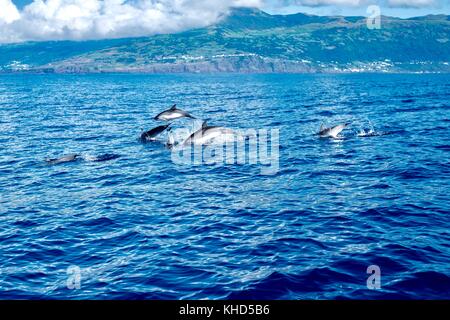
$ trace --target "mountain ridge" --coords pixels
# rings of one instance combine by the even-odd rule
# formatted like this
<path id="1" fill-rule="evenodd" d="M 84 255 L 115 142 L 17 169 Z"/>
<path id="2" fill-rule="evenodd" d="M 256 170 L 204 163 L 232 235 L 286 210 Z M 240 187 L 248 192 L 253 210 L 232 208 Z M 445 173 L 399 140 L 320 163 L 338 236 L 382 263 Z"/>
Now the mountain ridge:
<path id="1" fill-rule="evenodd" d="M 272 15 L 256 9 L 235 9 L 216 24 L 208 27 L 189 30 L 174 34 L 163 34 L 147 37 L 82 41 L 29 42 L 20 44 L 0 45 L 0 72 L 77 73 L 125 72 L 160 73 L 189 72 L 199 73 L 208 72 L 240 72 L 247 73 L 270 72 L 450 72 L 449 62 L 450 52 L 450 15 L 431 15 L 406 19 L 381 16 L 381 29 L 367 29 L 366 17 L 318 16 L 301 13 L 286 15 Z"/>

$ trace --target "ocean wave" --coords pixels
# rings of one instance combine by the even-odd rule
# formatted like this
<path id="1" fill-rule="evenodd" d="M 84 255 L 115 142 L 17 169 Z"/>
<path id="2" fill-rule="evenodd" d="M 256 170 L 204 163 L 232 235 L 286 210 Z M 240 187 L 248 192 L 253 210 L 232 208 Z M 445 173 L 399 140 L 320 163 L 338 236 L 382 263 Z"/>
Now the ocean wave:
<path id="1" fill-rule="evenodd" d="M 217 75 L 212 77 L 193 75 L 98 75 L 89 76 L 31 75 L 0 77 L 0 145 L 0 297 L 15 299 L 431 299 L 447 299 L 449 290 L 449 178 L 447 120 L 445 107 L 448 103 L 448 75 L 316 75 Z M 172 161 L 170 151 L 160 144 L 142 144 L 137 141 L 141 129 L 159 125 L 152 117 L 166 107 L 169 101 L 181 101 L 182 107 L 200 118 L 209 118 L 211 123 L 237 128 L 279 128 L 279 171 L 265 176 L 258 164 L 203 165 L 178 165 Z M 343 132 L 344 140 L 334 141 L 314 137 L 322 121 L 330 125 L 352 120 L 352 124 Z M 367 289 L 367 267 L 374 264 L 381 268 L 381 290 Z M 77 265 L 81 272 L 81 289 L 67 289 L 67 269 Z M 48 165 L 43 159 L 60 157 L 77 152 L 82 156 L 75 162 Z"/>

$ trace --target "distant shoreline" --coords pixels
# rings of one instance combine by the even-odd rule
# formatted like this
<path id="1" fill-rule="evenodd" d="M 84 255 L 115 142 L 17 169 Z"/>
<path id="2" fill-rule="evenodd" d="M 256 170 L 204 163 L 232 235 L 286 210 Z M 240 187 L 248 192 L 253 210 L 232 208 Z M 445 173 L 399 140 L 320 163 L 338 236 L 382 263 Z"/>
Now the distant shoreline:
<path id="1" fill-rule="evenodd" d="M 225 58 L 211 59 L 195 62 L 179 62 L 167 63 L 157 62 L 145 64 L 119 64 L 90 61 L 81 61 L 77 59 L 61 62 L 51 63 L 44 65 L 23 65 L 17 62 L 17 66 L 0 69 L 0 73 L 25 73 L 48 74 L 88 74 L 111 73 L 156 74 L 219 74 L 223 73 L 242 74 L 318 74 L 323 73 L 332 74 L 377 73 L 450 73 L 450 63 L 446 61 L 435 61 L 421 60 L 402 62 L 398 61 L 384 60 L 341 62 L 334 62 L 278 59 L 256 56 L 241 58 Z"/>

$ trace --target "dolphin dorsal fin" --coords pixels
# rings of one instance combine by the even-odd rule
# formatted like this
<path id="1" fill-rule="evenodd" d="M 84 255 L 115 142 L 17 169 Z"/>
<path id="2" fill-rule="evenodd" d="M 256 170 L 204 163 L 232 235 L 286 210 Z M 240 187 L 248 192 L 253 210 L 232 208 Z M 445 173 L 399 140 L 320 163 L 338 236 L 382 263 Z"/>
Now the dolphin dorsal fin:
<path id="1" fill-rule="evenodd" d="M 175 110 L 176 108 L 176 104 L 175 104 L 169 109 L 171 110 Z"/>
<path id="2" fill-rule="evenodd" d="M 202 129 L 203 129 L 207 127 L 207 121 L 203 121 L 202 125 Z"/>
<path id="3" fill-rule="evenodd" d="M 320 127 L 320 131 L 323 131 L 325 128 L 324 124 L 322 123 Z"/>

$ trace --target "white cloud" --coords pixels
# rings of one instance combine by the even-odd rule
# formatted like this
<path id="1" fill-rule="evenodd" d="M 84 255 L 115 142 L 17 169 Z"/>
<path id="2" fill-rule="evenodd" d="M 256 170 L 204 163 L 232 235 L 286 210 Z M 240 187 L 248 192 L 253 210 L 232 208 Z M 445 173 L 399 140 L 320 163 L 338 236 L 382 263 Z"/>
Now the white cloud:
<path id="1" fill-rule="evenodd" d="M 67 39 L 76 40 L 140 36 L 181 31 L 187 29 L 209 25 L 215 22 L 232 7 L 259 7 L 263 0 L 35 0 L 19 12 L 11 0 L 0 0 L 0 42 L 17 42 L 29 40 L 58 40 Z"/>
<path id="2" fill-rule="evenodd" d="M 16 20 L 20 19 L 20 14 L 16 7 L 11 1 L 12 0 L 0 0 L 0 24 L 3 20 L 4 23 L 10 23 Z"/>

